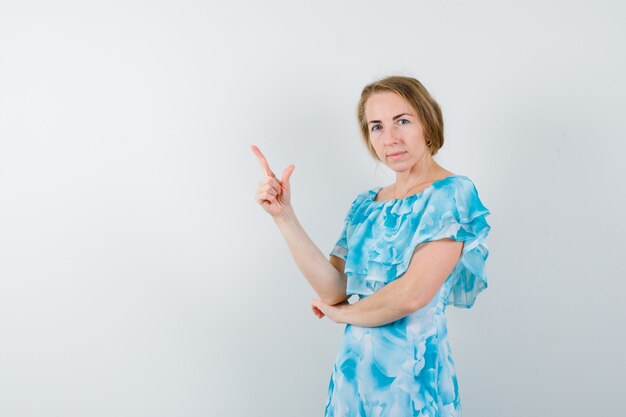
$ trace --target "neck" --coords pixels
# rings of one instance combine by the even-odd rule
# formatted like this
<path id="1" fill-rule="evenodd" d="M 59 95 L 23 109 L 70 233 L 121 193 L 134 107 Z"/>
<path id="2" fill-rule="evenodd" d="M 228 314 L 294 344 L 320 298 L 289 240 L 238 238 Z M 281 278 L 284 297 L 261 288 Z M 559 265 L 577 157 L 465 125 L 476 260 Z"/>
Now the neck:
<path id="1" fill-rule="evenodd" d="M 394 185 L 394 198 L 401 198 L 405 196 L 410 195 L 413 189 L 426 182 L 428 182 L 433 172 L 439 165 L 431 158 L 424 158 L 423 160 L 417 163 L 409 170 L 396 173 L 396 181 Z"/>

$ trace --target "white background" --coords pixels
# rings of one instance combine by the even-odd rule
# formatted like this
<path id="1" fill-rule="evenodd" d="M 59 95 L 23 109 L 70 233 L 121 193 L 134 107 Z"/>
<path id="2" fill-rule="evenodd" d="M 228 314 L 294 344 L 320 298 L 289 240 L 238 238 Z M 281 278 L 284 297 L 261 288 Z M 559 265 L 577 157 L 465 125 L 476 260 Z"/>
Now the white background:
<path id="1" fill-rule="evenodd" d="M 483 203 L 491 210 L 487 288 L 470 311 L 448 307 L 449 332 L 465 417 L 618 415 L 626 404 L 623 393 L 626 268 L 623 261 L 626 197 L 624 179 L 626 112 L 625 6 L 620 1 L 283 1 L 157 1 L 57 2 L 0 1 L 0 416 L 38 416 L 238 416 L 322 416 L 330 374 L 343 327 L 314 317 L 309 306 L 315 295 L 297 269 L 275 224 L 253 199 L 262 171 L 248 145 L 258 144 L 279 177 L 286 165 L 297 165 L 292 177 L 293 205 L 303 226 L 325 254 L 332 248 L 351 200 L 364 189 L 393 182 L 393 172 L 371 160 L 358 136 L 355 109 L 363 85 L 392 73 L 417 77 L 443 107 L 446 141 L 436 159 L 443 167 L 473 179 Z"/>

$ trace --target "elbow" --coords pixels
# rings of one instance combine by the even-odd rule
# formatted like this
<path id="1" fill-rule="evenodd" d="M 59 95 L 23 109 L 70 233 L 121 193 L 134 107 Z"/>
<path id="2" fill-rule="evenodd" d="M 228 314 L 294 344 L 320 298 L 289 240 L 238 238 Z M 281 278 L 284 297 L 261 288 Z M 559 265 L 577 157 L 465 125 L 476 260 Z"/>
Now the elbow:
<path id="1" fill-rule="evenodd" d="M 405 309 L 405 314 L 408 315 L 413 313 L 417 311 L 423 307 L 423 304 L 413 301 L 406 303 L 404 307 Z"/>
<path id="2" fill-rule="evenodd" d="M 344 294 L 335 294 L 333 295 L 327 295 L 323 297 L 320 297 L 321 301 L 329 305 L 333 305 L 346 301 L 349 297 L 348 295 Z"/>
<path id="3" fill-rule="evenodd" d="M 401 291 L 402 296 L 400 297 L 402 301 L 401 306 L 406 309 L 407 314 L 410 314 L 425 307 L 431 303 L 434 298 L 436 293 L 432 294 L 428 289 L 418 284 L 416 284 L 410 281 L 403 281 L 404 286 Z"/>
<path id="4" fill-rule="evenodd" d="M 406 314 L 410 314 L 415 312 L 419 310 L 428 304 L 428 301 L 423 299 L 423 297 L 417 296 L 413 296 L 406 300 L 403 304 L 404 307 L 406 311 Z"/>

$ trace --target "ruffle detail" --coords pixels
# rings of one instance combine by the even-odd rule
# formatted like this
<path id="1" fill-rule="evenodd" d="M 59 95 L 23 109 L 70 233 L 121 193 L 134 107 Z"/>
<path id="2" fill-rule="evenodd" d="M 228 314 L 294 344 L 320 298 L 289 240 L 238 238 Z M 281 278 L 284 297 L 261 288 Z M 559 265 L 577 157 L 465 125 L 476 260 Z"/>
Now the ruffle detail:
<path id="1" fill-rule="evenodd" d="M 489 252 L 485 240 L 491 229 L 485 218 L 491 213 L 481 202 L 476 189 L 472 182 L 467 182 L 458 187 L 442 188 L 442 192 L 438 194 L 436 204 L 429 204 L 425 211 L 417 230 L 406 252 L 400 268 L 400 273 L 404 273 L 408 267 L 414 250 L 420 243 L 448 238 L 464 242 L 462 253 L 460 258 L 447 280 L 440 296 L 444 304 L 464 308 L 471 308 L 475 302 L 478 294 L 488 287 L 488 280 L 485 271 L 485 265 Z"/>
<path id="2" fill-rule="evenodd" d="M 421 243 L 447 238 L 465 242 L 461 257 L 439 294 L 442 304 L 468 308 L 473 305 L 478 294 L 488 286 L 484 265 L 489 253 L 485 241 L 490 229 L 485 217 L 491 213 L 480 201 L 475 185 L 465 176 L 455 175 L 435 182 L 420 193 L 399 199 L 376 202 L 374 198 L 380 188 L 375 188 L 360 194 L 353 202 L 345 218 L 342 232 L 331 254 L 342 257 L 346 262 L 345 269 L 347 280 L 347 295 L 356 294 L 369 295 L 406 272 L 415 249 Z"/>
<path id="3" fill-rule="evenodd" d="M 347 260 L 348 250 L 347 233 L 350 226 L 352 222 L 352 218 L 354 217 L 355 209 L 357 207 L 366 199 L 366 194 L 361 193 L 352 201 L 351 205 L 344 218 L 342 229 L 339 237 L 332 249 L 329 255 L 337 256 L 345 261 Z"/>

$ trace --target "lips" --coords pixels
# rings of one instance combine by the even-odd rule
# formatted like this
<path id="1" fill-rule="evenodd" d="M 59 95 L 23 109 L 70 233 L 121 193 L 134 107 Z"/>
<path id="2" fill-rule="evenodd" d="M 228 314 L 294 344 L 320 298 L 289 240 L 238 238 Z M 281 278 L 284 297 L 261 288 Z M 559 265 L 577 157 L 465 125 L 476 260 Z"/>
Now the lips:
<path id="1" fill-rule="evenodd" d="M 388 156 L 396 156 L 401 154 L 406 152 L 400 151 L 402 152 L 397 152 L 388 154 Z"/>

